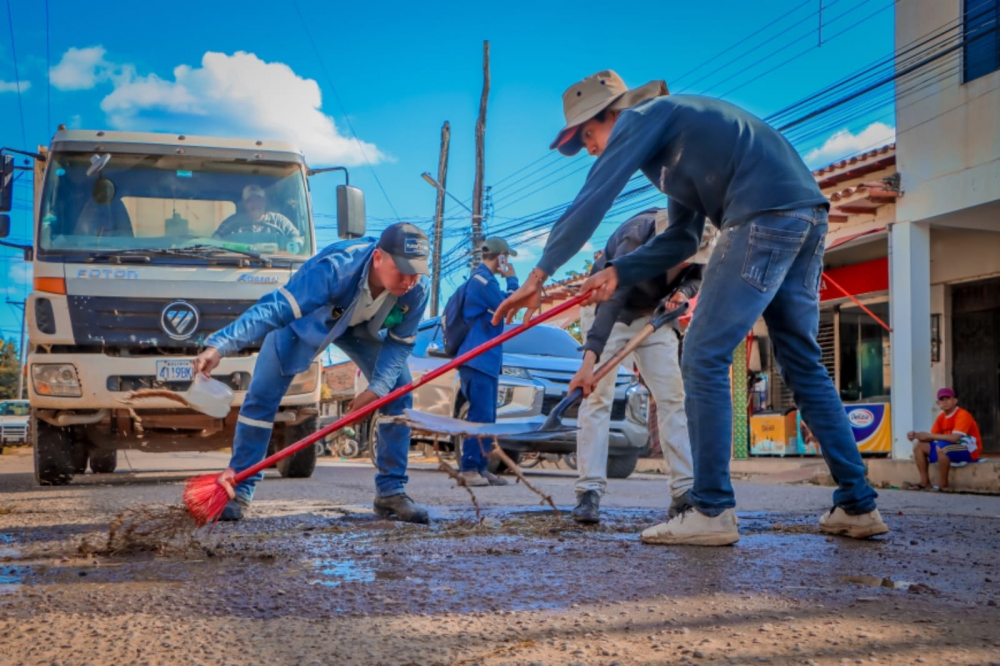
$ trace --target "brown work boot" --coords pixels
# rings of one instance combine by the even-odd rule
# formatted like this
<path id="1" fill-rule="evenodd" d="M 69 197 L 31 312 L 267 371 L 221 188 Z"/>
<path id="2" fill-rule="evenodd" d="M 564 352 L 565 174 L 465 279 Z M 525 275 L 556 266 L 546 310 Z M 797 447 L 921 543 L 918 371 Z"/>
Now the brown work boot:
<path id="1" fill-rule="evenodd" d="M 422 524 L 429 524 L 429 516 L 426 510 L 415 503 L 404 493 L 384 497 L 376 496 L 374 503 L 374 508 L 377 515 L 383 518 L 394 518 L 401 521 Z"/>

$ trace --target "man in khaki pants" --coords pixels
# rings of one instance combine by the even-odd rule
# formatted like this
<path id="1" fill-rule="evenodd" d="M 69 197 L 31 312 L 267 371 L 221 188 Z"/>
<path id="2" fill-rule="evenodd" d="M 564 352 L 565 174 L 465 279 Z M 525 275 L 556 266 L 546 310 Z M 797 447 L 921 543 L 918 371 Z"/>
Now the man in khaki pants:
<path id="1" fill-rule="evenodd" d="M 668 310 L 678 307 L 696 294 L 701 283 L 701 270 L 714 244 L 714 233 L 703 239 L 702 249 L 686 266 L 633 286 L 620 289 L 608 301 L 581 311 L 581 329 L 585 339 L 583 364 L 571 382 L 570 390 L 580 386 L 586 396 L 578 417 L 577 459 L 579 478 L 576 485 L 577 503 L 572 515 L 577 522 L 591 524 L 599 522 L 599 502 L 606 489 L 610 422 L 617 372 L 611 372 L 595 385 L 593 373 L 600 359 L 613 356 L 650 321 L 654 310 L 666 299 Z M 691 454 L 684 403 L 685 395 L 679 365 L 679 333 L 675 327 L 663 326 L 646 339 L 633 356 L 655 403 L 664 459 L 666 464 L 671 501 L 668 516 L 677 515 L 687 504 L 687 492 L 693 484 Z M 609 262 L 634 250 L 665 229 L 668 223 L 666 210 L 650 209 L 631 218 L 612 234 L 602 255 L 593 268 L 598 272 Z"/>

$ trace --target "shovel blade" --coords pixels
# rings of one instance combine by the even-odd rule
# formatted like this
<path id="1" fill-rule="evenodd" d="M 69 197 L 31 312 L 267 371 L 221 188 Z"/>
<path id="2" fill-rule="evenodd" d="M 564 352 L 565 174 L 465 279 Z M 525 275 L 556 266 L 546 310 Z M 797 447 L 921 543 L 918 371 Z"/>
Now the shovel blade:
<path id="1" fill-rule="evenodd" d="M 577 428 L 561 425 L 552 429 L 516 423 L 501 423 L 487 424 L 470 422 L 459 419 L 429 414 L 411 409 L 405 409 L 404 414 L 412 428 L 450 436 L 492 438 L 510 441 L 534 441 L 564 436 L 576 432 Z"/>

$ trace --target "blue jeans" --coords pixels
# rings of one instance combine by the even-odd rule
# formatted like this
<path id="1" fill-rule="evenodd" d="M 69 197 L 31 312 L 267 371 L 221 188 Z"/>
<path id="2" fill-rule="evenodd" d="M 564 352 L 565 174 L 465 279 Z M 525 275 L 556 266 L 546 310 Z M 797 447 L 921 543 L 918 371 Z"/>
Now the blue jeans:
<path id="1" fill-rule="evenodd" d="M 248 392 L 241 407 L 236 429 L 230 466 L 238 473 L 265 459 L 271 437 L 275 415 L 293 377 L 281 375 L 274 335 L 268 334 L 257 359 Z M 376 489 L 377 495 L 385 497 L 403 493 L 408 478 L 406 474 L 410 439 L 410 427 L 400 424 L 380 424 L 378 433 Z M 366 377 L 370 377 L 381 347 L 380 341 L 345 336 L 336 340 L 335 344 L 356 363 Z M 263 473 L 259 473 L 237 485 L 235 489 L 237 495 L 247 501 L 252 500 L 256 484 L 263 479 Z M 412 397 L 408 394 L 381 408 L 380 413 L 390 415 L 401 415 L 403 410 L 412 406 Z M 408 368 L 404 366 L 393 389 L 411 382 Z"/>
<path id="2" fill-rule="evenodd" d="M 821 350 L 816 341 L 819 320 L 818 289 L 823 267 L 824 243 L 828 225 L 826 208 L 819 207 L 785 211 L 772 211 L 724 228 L 705 272 L 697 306 L 684 342 L 682 364 L 689 429 L 694 466 L 694 484 L 689 497 L 693 506 L 706 515 L 715 516 L 736 505 L 729 472 L 732 443 L 732 408 L 729 373 L 735 347 L 742 341 L 762 314 L 767 325 L 783 380 L 791 389 L 802 417 L 821 443 L 821 451 L 838 487 L 833 496 L 834 504 L 851 515 L 874 511 L 877 494 L 865 479 L 865 469 L 839 396 L 821 360 Z"/>
<path id="3" fill-rule="evenodd" d="M 498 378 L 471 368 L 463 366 L 459 368 L 461 390 L 469 406 L 467 421 L 478 423 L 495 423 L 497 410 Z M 463 443 L 460 471 L 472 471 L 483 472 L 487 470 L 489 448 L 493 443 L 486 441 L 482 442 L 477 438 L 466 438 Z"/>

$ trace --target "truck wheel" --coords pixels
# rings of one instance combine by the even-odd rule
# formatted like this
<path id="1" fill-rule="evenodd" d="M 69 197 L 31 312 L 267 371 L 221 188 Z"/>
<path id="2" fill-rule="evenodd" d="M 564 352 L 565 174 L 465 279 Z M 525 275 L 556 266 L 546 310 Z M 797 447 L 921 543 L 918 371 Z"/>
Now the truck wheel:
<path id="1" fill-rule="evenodd" d="M 95 449 L 90 454 L 90 458 L 89 462 L 91 471 L 96 474 L 110 474 L 115 471 L 117 464 L 117 451 L 113 449 L 111 450 L 105 450 Z"/>
<path id="2" fill-rule="evenodd" d="M 46 486 L 64 485 L 72 479 L 74 469 L 73 448 L 73 443 L 68 429 L 53 426 L 32 416 L 32 421 L 31 425 L 35 475 L 36 481 L 39 485 Z"/>
<path id="3" fill-rule="evenodd" d="M 276 466 L 282 478 L 310 478 L 316 468 L 317 447 L 315 445 L 306 447 L 292 455 L 277 461 Z M 318 428 L 318 418 L 312 417 L 295 426 L 285 425 L 285 448 L 316 432 Z"/>
<path id="4" fill-rule="evenodd" d="M 624 479 L 629 477 L 634 471 L 637 465 L 638 459 L 638 452 L 634 453 L 628 453 L 609 457 L 607 468 L 608 478 L 619 479 Z"/>

